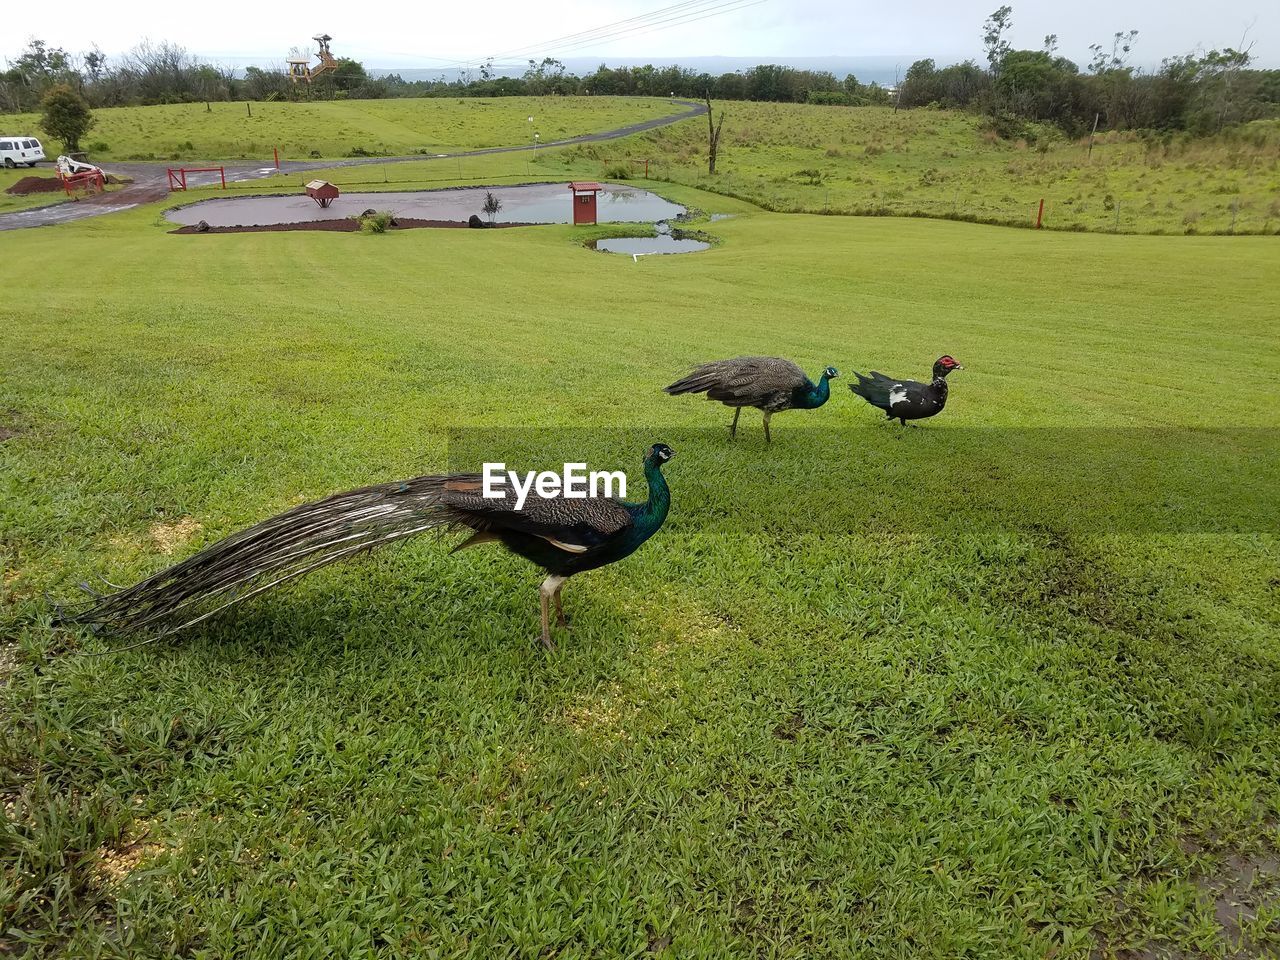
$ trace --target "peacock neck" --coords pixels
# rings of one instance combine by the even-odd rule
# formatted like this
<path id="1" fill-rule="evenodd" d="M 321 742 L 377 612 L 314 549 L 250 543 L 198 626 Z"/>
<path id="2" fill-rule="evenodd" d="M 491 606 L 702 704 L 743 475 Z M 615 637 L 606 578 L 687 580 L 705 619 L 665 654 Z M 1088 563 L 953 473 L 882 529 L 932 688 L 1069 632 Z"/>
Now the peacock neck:
<path id="1" fill-rule="evenodd" d="M 829 376 L 824 372 L 817 384 L 809 388 L 803 406 L 807 408 L 816 408 L 822 406 L 828 401 L 830 394 Z"/>
<path id="2" fill-rule="evenodd" d="M 645 475 L 648 486 L 648 498 L 643 504 L 637 504 L 634 512 L 637 528 L 646 536 L 657 530 L 665 521 L 670 505 L 670 492 L 660 467 L 653 459 L 645 459 Z"/>

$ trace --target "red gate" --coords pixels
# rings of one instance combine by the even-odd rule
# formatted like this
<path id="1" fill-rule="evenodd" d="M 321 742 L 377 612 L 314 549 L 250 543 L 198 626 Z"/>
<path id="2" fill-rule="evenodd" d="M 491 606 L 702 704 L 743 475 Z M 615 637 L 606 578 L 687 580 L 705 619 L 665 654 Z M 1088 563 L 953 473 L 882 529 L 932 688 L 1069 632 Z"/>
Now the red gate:
<path id="1" fill-rule="evenodd" d="M 226 189 L 225 171 L 224 167 L 195 168 L 178 168 L 175 172 L 175 168 L 168 168 L 169 190 L 174 191 L 180 190 L 184 191 L 188 189 L 186 178 L 187 173 L 216 172 L 220 174 L 222 188 Z"/>

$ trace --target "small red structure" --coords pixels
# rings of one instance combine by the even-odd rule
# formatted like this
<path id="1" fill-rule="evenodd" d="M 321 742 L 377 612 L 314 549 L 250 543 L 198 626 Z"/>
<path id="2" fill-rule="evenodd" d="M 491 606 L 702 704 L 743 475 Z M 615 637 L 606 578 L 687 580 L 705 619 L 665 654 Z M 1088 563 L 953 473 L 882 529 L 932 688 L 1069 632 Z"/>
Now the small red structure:
<path id="1" fill-rule="evenodd" d="M 568 185 L 573 195 L 573 224 L 578 225 L 588 224 L 593 225 L 597 223 L 597 195 L 602 189 L 601 184 L 594 182 L 572 182 Z"/>
<path id="2" fill-rule="evenodd" d="M 337 186 L 327 181 L 317 179 L 309 182 L 305 186 L 306 194 L 314 200 L 322 208 L 327 208 L 339 195 L 339 190 Z"/>

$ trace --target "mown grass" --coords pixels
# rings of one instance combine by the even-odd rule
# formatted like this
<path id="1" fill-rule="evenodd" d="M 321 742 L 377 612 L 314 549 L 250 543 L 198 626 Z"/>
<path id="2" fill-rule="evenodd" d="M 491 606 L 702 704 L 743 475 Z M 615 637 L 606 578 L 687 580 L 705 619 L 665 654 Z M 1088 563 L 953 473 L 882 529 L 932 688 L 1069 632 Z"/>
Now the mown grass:
<path id="1" fill-rule="evenodd" d="M 20 180 L 30 176 L 46 177 L 54 175 L 48 165 L 40 165 L 35 168 L 21 168 L 12 170 L 0 168 L 0 213 L 57 203 L 66 199 L 66 195 L 61 189 L 57 192 L 36 194 L 14 195 L 7 193 L 7 189 Z"/>
<path id="2" fill-rule="evenodd" d="M 629 156 L 650 156 L 653 175 L 747 199 L 775 211 L 929 216 L 1028 226 L 1035 224 L 1040 200 L 1045 199 L 1044 225 L 1050 229 L 1132 233 L 1280 233 L 1280 122 L 1256 122 L 1205 140 L 1182 135 L 1107 134 L 1099 137 L 1090 158 L 1086 141 L 1068 141 L 1049 127 L 1037 127 L 1038 141 L 1001 141 L 983 130 L 982 119 L 969 114 L 932 110 L 894 111 L 890 108 L 848 108 L 785 104 L 725 102 L 715 108 L 727 115 L 716 177 L 706 175 L 706 122 L 691 121 L 645 135 L 643 150 L 630 149 Z M 578 146 L 574 152 L 605 165 L 619 153 L 617 143 Z"/>
<path id="3" fill-rule="evenodd" d="M 355 155 L 397 156 L 529 143 L 537 131 L 543 143 L 629 125 L 678 111 L 665 99 L 604 97 L 520 97 L 491 99 L 413 99 L 275 103 L 216 103 L 179 104 L 94 110 L 96 124 L 81 144 L 94 160 L 161 160 L 272 159 L 274 147 L 288 159 L 339 158 Z M 34 114 L 0 115 L 0 127 L 36 131 L 39 117 Z M 62 150 L 56 140 L 48 140 L 45 151 L 51 158 Z"/>
<path id="4" fill-rule="evenodd" d="M 1280 843 L 1280 552 L 1273 532 L 1139 534 L 1123 513 L 1113 526 L 942 522 L 923 503 L 879 529 L 828 521 L 851 495 L 888 502 L 914 483 L 893 466 L 979 438 L 997 469 L 1003 439 L 1027 426 L 1061 437 L 1067 460 L 1082 438 L 1222 425 L 1275 429 L 1280 387 L 1273 286 L 1280 255 L 1270 240 L 1033 234 L 952 223 L 766 215 L 739 203 L 668 184 L 672 197 L 736 217 L 706 226 L 724 242 L 703 255 L 632 260 L 584 251 L 571 228 L 347 234 L 167 235 L 153 208 L 1 240 L 7 273 L 0 383 L 0 526 L 5 562 L 0 627 L 18 640 L 0 708 L 4 938 L 42 955 L 431 956 L 1104 957 L 1145 950 L 1230 955 L 1214 909 L 1231 896 L 1253 905 L 1245 951 L 1261 957 L 1280 943 L 1276 880 L 1231 884 L 1229 864 L 1264 863 Z M 334 490 L 449 467 L 489 429 L 555 464 L 584 434 L 632 470 L 643 441 L 672 442 L 674 510 L 666 528 L 632 559 L 573 581 L 565 592 L 574 630 L 550 656 L 536 649 L 536 574 L 514 558 L 425 541 L 314 575 L 174 643 L 93 659 L 106 642 L 50 632 L 50 600 L 97 576 L 127 582 L 275 510 Z M 944 416 L 916 430 L 885 426 L 843 388 L 823 410 L 778 416 L 768 449 L 749 414 L 740 442 L 727 444 L 723 408 L 659 392 L 694 361 L 733 353 L 779 352 L 805 365 L 920 373 L 944 350 L 966 363 Z M 789 503 L 752 499 L 751 476 L 786 478 Z M 1010 487 L 1010 498 L 1036 498 L 1033 477 Z M 115 260 L 69 252 L 127 250 Z"/>

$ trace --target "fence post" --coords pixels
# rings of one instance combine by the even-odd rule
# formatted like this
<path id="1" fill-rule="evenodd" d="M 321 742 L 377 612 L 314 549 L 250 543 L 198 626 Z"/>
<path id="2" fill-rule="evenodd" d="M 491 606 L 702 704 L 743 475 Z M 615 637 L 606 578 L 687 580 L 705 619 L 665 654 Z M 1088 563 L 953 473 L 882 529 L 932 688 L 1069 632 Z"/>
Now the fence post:
<path id="1" fill-rule="evenodd" d="M 280 166 L 278 151 L 278 147 L 273 147 L 274 161 L 275 168 L 278 172 Z"/>
<path id="2" fill-rule="evenodd" d="M 1036 229 L 1041 229 L 1044 210 L 1044 198 L 1040 198 L 1039 207 L 1036 223 Z"/>
<path id="3" fill-rule="evenodd" d="M 220 175 L 221 177 L 222 189 L 226 190 L 225 168 L 220 166 L 219 169 Z"/>

